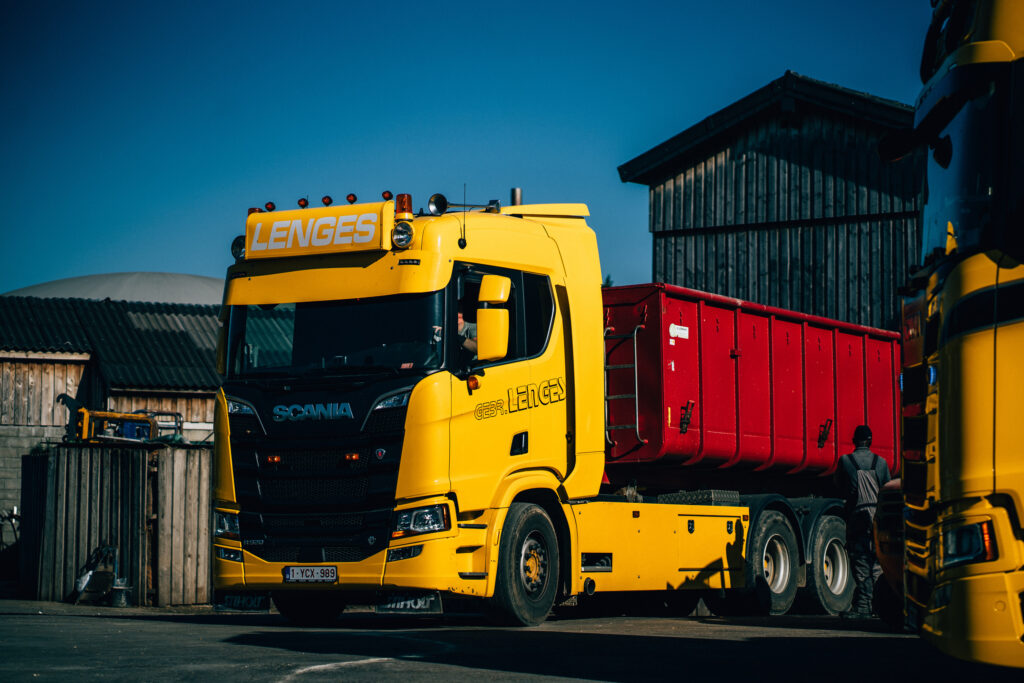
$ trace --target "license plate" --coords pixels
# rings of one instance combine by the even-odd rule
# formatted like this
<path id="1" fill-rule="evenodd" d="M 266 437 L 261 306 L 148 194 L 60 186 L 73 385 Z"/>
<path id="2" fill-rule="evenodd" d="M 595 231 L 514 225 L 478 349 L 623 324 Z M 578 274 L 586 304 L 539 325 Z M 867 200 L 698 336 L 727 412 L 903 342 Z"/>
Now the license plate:
<path id="1" fill-rule="evenodd" d="M 332 583 L 337 581 L 337 566 L 289 566 L 284 568 L 284 582 L 317 583 Z"/>
<path id="2" fill-rule="evenodd" d="M 442 614 L 442 609 L 440 595 L 436 592 L 429 592 L 425 593 L 394 593 L 385 595 L 382 601 L 375 606 L 378 613 L 401 614 Z"/>

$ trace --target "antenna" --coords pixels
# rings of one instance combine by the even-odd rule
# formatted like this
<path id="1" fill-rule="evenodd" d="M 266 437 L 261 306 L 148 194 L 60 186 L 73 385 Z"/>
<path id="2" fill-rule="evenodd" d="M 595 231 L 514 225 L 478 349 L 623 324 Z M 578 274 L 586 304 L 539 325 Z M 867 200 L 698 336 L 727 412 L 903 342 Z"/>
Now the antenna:
<path id="1" fill-rule="evenodd" d="M 463 190 L 463 202 L 462 206 L 463 210 L 461 235 L 458 241 L 459 249 L 465 249 L 467 245 L 466 234 L 466 213 L 468 209 L 466 202 L 466 194 L 467 192 L 466 183 L 464 183 Z"/>

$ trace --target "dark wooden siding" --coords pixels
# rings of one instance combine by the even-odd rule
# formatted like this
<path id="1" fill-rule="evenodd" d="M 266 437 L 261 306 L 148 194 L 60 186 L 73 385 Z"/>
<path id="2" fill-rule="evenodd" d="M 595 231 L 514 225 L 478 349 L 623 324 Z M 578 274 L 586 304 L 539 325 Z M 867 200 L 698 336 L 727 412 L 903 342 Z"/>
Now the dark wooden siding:
<path id="1" fill-rule="evenodd" d="M 919 249 L 919 225 L 921 157 L 911 157 L 894 164 L 883 164 L 875 152 L 881 128 L 836 115 L 808 112 L 796 117 L 775 116 L 754 121 L 729 143 L 690 162 L 683 171 L 650 188 L 650 229 L 654 236 L 653 275 L 655 280 L 890 330 L 899 328 L 899 304 L 896 288 L 903 283 Z"/>

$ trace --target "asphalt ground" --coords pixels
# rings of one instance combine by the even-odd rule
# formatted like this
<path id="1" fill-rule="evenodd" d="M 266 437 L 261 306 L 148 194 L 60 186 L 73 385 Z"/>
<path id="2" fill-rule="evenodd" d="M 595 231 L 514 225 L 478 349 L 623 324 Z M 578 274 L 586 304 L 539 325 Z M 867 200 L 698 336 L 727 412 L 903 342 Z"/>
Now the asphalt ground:
<path id="1" fill-rule="evenodd" d="M 276 613 L 229 614 L 200 609 L 112 608 L 0 599 L 0 681 L 157 681 L 170 680 L 249 681 L 449 681 L 453 680 L 738 681 L 895 681 L 1020 682 L 1024 672 L 963 662 L 945 656 L 915 636 L 890 633 L 878 620 L 842 620 L 832 617 L 800 616 L 749 618 L 577 617 L 570 612 L 528 629 L 496 627 L 479 617 L 419 619 L 347 611 L 333 628 L 294 628 Z"/>

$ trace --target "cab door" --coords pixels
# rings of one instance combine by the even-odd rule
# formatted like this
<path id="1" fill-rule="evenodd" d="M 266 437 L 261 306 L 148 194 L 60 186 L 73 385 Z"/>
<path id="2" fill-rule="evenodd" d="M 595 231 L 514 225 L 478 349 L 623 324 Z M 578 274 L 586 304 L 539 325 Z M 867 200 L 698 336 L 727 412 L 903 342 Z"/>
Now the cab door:
<path id="1" fill-rule="evenodd" d="M 556 312 L 550 279 L 545 275 L 471 265 L 462 273 L 458 291 L 467 324 L 485 324 L 489 309 L 497 308 L 508 313 L 507 347 L 504 357 L 488 361 L 462 359 L 462 370 L 456 358 L 453 369 L 450 478 L 461 509 L 481 509 L 491 505 L 497 483 L 517 471 L 543 468 L 554 472 L 559 479 L 565 477 L 567 460 L 567 387 L 561 329 L 555 322 Z M 500 303 L 480 301 L 480 289 L 486 275 L 496 275 L 509 279 L 508 298 Z M 465 362 L 474 370 L 467 373 Z"/>

